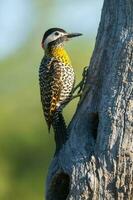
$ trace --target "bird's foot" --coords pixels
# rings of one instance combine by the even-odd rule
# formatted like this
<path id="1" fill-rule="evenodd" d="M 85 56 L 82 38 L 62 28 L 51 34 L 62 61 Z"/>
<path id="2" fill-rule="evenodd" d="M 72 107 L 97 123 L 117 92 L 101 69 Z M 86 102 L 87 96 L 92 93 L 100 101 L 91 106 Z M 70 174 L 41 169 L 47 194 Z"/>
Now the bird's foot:
<path id="1" fill-rule="evenodd" d="M 86 83 L 87 73 L 88 67 L 86 67 L 88 66 L 84 67 L 82 75 L 82 80 L 77 84 L 73 90 L 73 95 L 71 99 L 72 100 L 78 97 L 82 98 L 81 97 L 82 93 L 84 89 L 85 83 Z M 74 94 L 77 90 L 78 89 L 79 89 L 77 93 L 77 94 L 74 95 Z"/>

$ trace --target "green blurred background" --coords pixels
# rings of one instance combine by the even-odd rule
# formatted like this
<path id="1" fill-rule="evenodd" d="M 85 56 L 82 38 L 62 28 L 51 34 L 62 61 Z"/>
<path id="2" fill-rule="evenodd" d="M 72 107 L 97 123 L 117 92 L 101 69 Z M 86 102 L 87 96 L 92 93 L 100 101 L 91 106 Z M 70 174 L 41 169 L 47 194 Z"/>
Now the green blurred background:
<path id="1" fill-rule="evenodd" d="M 38 70 L 40 61 L 43 55 L 43 52 L 40 45 L 43 34 L 48 28 L 55 27 L 60 27 L 70 32 L 80 32 L 85 34 L 81 37 L 73 40 L 66 44 L 66 48 L 71 56 L 76 75 L 77 83 L 81 78 L 82 71 L 84 66 L 88 65 L 89 61 L 94 45 L 96 33 L 100 17 L 103 0 L 76 0 L 65 0 L 37 0 L 39 1 L 31 0 L 1 0 L 0 13 L 0 200 L 42 200 L 44 197 L 46 174 L 54 152 L 54 145 L 53 134 L 48 134 L 46 124 L 43 117 L 40 100 L 38 80 Z M 64 111 L 64 116 L 68 124 L 72 117 L 77 105 L 77 99 L 70 103 Z"/>

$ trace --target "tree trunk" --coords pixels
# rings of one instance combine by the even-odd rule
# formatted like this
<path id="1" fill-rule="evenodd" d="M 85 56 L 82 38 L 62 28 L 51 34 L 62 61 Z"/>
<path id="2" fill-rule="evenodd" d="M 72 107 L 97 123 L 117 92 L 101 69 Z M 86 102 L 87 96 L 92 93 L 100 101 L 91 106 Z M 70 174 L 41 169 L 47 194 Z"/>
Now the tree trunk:
<path id="1" fill-rule="evenodd" d="M 105 199 L 110 200 L 114 199 L 123 200 L 129 200 L 133 199 L 133 0 L 105 0 L 103 6 L 101 20 L 98 31 L 95 47 L 88 70 L 85 88 L 76 112 L 68 128 L 69 137 L 58 154 L 54 156 L 53 160 L 49 169 L 47 181 L 46 198 L 49 200 L 101 200 Z"/>

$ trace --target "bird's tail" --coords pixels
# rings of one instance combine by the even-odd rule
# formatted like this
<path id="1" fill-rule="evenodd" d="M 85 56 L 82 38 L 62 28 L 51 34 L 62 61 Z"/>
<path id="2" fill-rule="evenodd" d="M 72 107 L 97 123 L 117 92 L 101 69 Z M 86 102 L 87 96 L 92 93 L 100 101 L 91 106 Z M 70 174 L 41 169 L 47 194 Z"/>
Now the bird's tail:
<path id="1" fill-rule="evenodd" d="M 67 137 L 67 130 L 64 118 L 61 112 L 57 112 L 59 113 L 55 113 L 53 117 L 52 124 L 54 130 L 55 136 L 56 148 L 56 152 L 58 152 L 61 148 L 63 144 L 65 144 Z"/>

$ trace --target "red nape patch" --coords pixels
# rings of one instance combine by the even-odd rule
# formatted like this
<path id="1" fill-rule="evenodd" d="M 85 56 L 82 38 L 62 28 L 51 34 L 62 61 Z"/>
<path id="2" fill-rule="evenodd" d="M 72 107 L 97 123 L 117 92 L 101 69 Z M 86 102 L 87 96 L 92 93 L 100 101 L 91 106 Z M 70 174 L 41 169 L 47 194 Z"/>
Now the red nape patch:
<path id="1" fill-rule="evenodd" d="M 41 46 L 44 50 L 44 43 L 42 41 Z"/>

